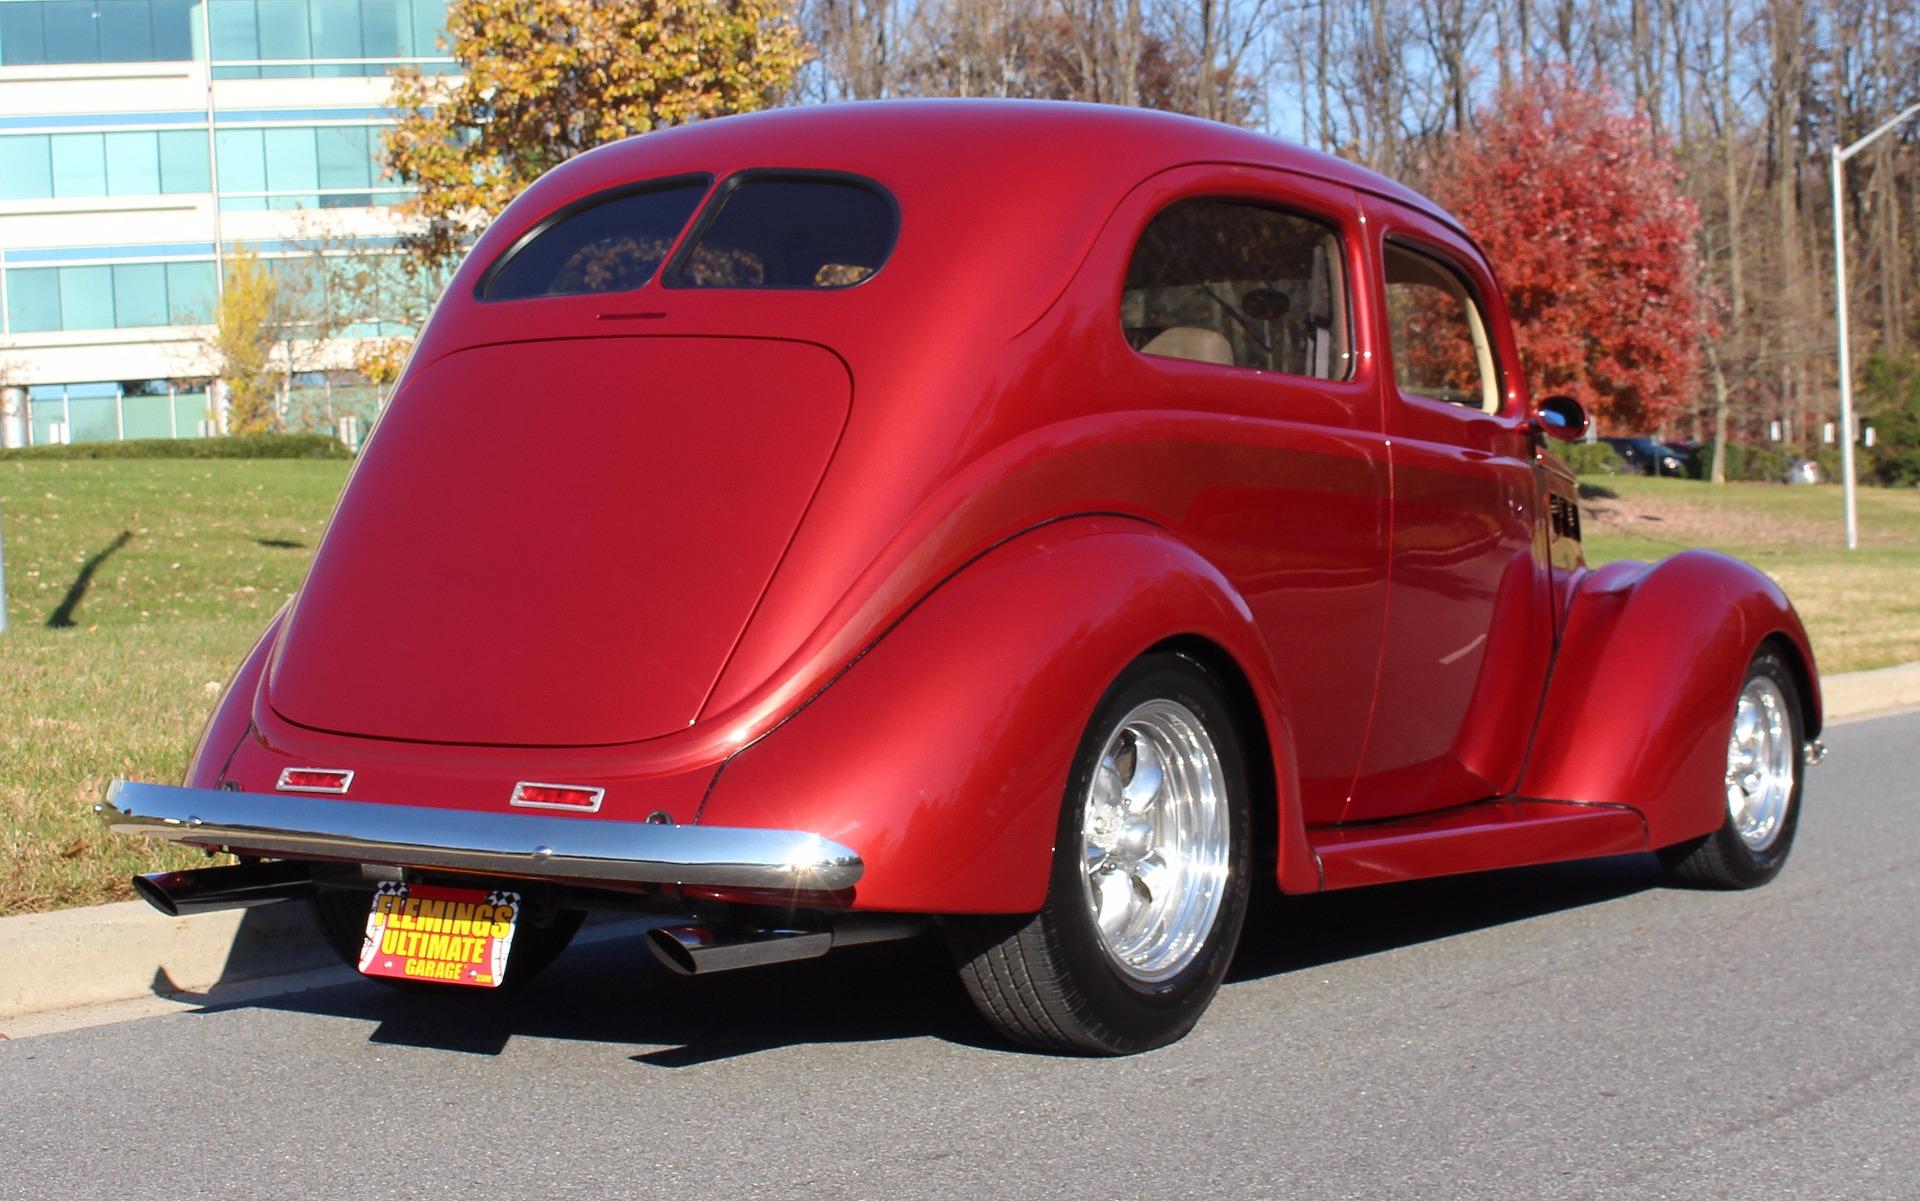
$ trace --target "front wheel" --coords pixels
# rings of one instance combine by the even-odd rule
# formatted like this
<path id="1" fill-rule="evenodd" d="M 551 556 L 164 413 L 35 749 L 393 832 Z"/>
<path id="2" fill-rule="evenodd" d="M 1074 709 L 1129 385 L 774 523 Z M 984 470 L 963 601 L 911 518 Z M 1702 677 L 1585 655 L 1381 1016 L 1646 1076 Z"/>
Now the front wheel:
<path id="1" fill-rule="evenodd" d="M 1135 661 L 1108 689 L 1080 741 L 1062 808 L 1047 899 L 1040 912 L 1025 918 L 951 918 L 946 926 L 963 981 L 982 1014 L 1008 1038 L 1041 1049 L 1081 1054 L 1122 1055 L 1170 1043 L 1189 1031 L 1212 1000 L 1231 961 L 1246 911 L 1250 882 L 1250 804 L 1244 755 L 1230 703 L 1213 674 L 1186 655 L 1152 654 Z"/>
<path id="2" fill-rule="evenodd" d="M 1804 772 L 1804 738 L 1801 702 L 1794 675 L 1776 651 L 1763 648 L 1750 665 L 1736 706 L 1729 737 L 1725 779 L 1727 811 L 1720 828 L 1705 837 L 1661 850 L 1662 861 L 1677 881 L 1698 887 L 1729 889 L 1757 888 L 1777 875 L 1789 855 L 1797 829 Z"/>

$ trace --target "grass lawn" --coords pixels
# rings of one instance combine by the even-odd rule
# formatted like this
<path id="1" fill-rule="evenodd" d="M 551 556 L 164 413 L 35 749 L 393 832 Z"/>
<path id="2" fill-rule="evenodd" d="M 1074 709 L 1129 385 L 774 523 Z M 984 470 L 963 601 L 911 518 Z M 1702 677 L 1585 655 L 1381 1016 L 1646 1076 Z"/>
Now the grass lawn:
<path id="1" fill-rule="evenodd" d="M 10 631 L 0 638 L 0 914 L 129 898 L 125 879 L 132 871 L 204 863 L 202 856 L 107 837 L 89 810 L 106 782 L 117 776 L 176 782 L 220 688 L 273 613 L 297 586 L 349 466 L 344 462 L 144 460 L 140 461 L 0 462 L 0 499 Z"/>
<path id="2" fill-rule="evenodd" d="M 229 673 L 300 579 L 349 466 L 338 461 L 0 461 L 0 503 L 11 631 L 0 639 L 0 915 L 127 898 L 130 872 L 205 862 L 196 855 L 105 837 L 89 810 L 107 780 L 117 777 L 178 781 L 196 736 Z M 1808 621 L 1823 669 L 1831 672 L 1920 659 L 1920 492 L 1861 491 L 1862 550 L 1842 551 L 1839 490 L 1744 484 L 1713 488 L 1690 481 L 1594 478 L 1587 525 L 1591 560 L 1657 557 L 1691 545 L 1710 545 L 1750 559 L 1782 581 Z"/>
<path id="3" fill-rule="evenodd" d="M 1857 494 L 1859 548 L 1845 550 L 1842 494 L 1838 485 L 1792 486 L 1758 483 L 1731 483 L 1717 487 L 1686 480 L 1597 476 L 1584 479 L 1587 557 L 1596 564 L 1619 558 L 1655 559 L 1692 546 L 1708 546 L 1753 562 L 1781 584 L 1806 622 L 1821 671 L 1832 673 L 1920 660 L 1920 489 L 1861 488 Z"/>

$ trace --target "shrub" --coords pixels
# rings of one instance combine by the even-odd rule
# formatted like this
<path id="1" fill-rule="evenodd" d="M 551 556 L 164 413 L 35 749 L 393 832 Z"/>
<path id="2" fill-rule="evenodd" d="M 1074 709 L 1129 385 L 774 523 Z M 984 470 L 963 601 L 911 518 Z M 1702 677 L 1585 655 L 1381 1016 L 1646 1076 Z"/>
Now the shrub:
<path id="1" fill-rule="evenodd" d="M 1726 478 L 1730 481 L 1751 481 L 1782 482 L 1793 462 L 1802 457 L 1798 450 L 1775 445 L 1750 446 L 1728 443 L 1726 447 Z"/>
<path id="2" fill-rule="evenodd" d="M 1555 447 L 1557 454 L 1576 475 L 1608 474 L 1612 475 L 1629 473 L 1628 466 L 1612 447 L 1605 443 L 1578 442 Z"/>
<path id="3" fill-rule="evenodd" d="M 1866 452 L 1866 474 L 1876 482 L 1893 486 L 1920 485 L 1920 348 L 1895 356 L 1876 354 L 1869 359 L 1864 372 L 1863 411 L 1871 415 L 1876 434 L 1876 445 Z"/>
<path id="4" fill-rule="evenodd" d="M 81 460 L 132 459 L 347 459 L 353 456 L 336 438 L 323 434 L 254 434 L 200 439 L 143 439 L 43 446 L 0 451 L 0 459 Z"/>

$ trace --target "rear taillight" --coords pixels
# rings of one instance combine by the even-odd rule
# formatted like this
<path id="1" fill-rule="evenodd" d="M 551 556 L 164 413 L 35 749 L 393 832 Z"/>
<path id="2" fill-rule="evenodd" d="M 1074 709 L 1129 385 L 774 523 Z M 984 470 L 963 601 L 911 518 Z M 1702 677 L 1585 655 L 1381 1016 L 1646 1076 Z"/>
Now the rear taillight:
<path id="1" fill-rule="evenodd" d="M 599 810 L 604 794 L 603 788 L 585 786 L 527 782 L 519 782 L 510 796 L 510 804 L 517 806 L 554 809 L 591 813 Z"/>
<path id="2" fill-rule="evenodd" d="M 353 779 L 354 771 L 338 769 L 287 768 L 279 774 L 277 786 L 278 790 L 316 793 L 343 794 L 347 792 Z"/>

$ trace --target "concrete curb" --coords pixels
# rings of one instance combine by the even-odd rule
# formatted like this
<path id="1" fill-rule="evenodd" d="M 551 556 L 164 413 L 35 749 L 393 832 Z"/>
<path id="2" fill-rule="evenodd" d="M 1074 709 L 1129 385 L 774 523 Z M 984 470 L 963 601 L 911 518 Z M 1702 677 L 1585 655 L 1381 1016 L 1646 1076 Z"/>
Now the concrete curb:
<path id="1" fill-rule="evenodd" d="M 307 970 L 339 962 L 325 944 L 305 905 L 278 905 L 168 919 L 140 901 L 0 918 L 0 1021 L 11 1021 L 25 1015 L 147 996 L 203 992 L 211 988 Z"/>
<path id="2" fill-rule="evenodd" d="M 1881 669 L 1844 673 L 1821 679 L 1821 688 L 1827 721 L 1837 722 L 1866 717 L 1907 708 L 1920 707 L 1920 661 Z"/>
<path id="3" fill-rule="evenodd" d="M 193 996 L 257 981 L 339 967 L 303 905 L 291 904 L 168 919 L 138 901 L 0 919 L 0 1020 L 22 1028 L 21 1018 L 40 1015 L 25 1027 L 59 1028 L 44 1018 L 55 1011 L 156 997 Z M 1827 722 L 1834 723 L 1920 706 L 1920 661 L 1883 669 L 1834 675 L 1821 681 Z"/>

